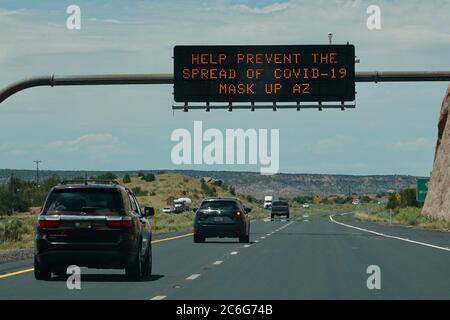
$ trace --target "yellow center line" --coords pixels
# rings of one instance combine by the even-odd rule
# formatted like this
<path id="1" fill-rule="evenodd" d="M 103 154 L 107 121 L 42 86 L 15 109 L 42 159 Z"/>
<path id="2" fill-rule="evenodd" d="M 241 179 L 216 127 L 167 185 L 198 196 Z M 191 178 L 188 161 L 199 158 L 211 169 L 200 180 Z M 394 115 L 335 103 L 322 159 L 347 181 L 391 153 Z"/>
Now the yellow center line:
<path id="1" fill-rule="evenodd" d="M 0 279 L 1 279 L 13 276 L 18 275 L 25 273 L 31 272 L 35 269 L 33 268 L 28 268 L 30 269 L 26 269 L 17 271 L 14 272 L 1 275 L 0 274 Z"/>
<path id="2" fill-rule="evenodd" d="M 20 270 L 13 272 L 4 274 L 0 274 L 0 279 L 6 278 L 22 274 L 34 271 L 34 268 L 27 268 L 29 269 Z M 182 235 L 173 237 L 154 240 L 151 242 L 152 244 L 166 241 L 173 240 L 186 237 L 191 236 L 194 234 L 192 233 Z"/>
<path id="3" fill-rule="evenodd" d="M 187 234 L 186 234 L 178 236 L 167 238 L 160 239 L 158 240 L 154 240 L 153 239 L 152 244 L 154 243 L 157 243 L 166 241 L 173 240 L 186 237 L 194 235 L 192 234 L 194 233 L 189 233 Z"/>

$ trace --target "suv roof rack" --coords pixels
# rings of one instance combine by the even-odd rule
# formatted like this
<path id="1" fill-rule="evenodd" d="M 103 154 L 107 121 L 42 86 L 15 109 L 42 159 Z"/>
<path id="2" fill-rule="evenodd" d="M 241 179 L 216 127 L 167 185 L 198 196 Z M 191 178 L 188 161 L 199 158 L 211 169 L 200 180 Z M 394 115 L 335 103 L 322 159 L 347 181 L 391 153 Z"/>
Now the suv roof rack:
<path id="1" fill-rule="evenodd" d="M 203 199 L 205 200 L 241 200 L 238 197 L 234 196 L 217 196 L 215 197 L 207 197 Z"/>
<path id="2" fill-rule="evenodd" d="M 119 185 L 119 183 L 117 180 L 111 179 L 70 179 L 68 180 L 64 180 L 60 182 L 60 185 L 77 184 L 82 184 L 86 185 L 93 184 L 102 184 Z"/>

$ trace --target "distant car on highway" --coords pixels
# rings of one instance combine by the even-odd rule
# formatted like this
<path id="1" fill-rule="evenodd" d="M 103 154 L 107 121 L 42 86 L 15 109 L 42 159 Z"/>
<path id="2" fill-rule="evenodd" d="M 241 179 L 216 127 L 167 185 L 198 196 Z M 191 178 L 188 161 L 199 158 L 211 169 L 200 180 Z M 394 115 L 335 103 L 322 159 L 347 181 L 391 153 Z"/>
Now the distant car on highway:
<path id="1" fill-rule="evenodd" d="M 186 210 L 185 209 L 184 205 L 180 204 L 178 204 L 178 203 L 174 205 L 173 210 L 172 212 L 175 213 L 182 213 Z"/>
<path id="2" fill-rule="evenodd" d="M 309 204 L 305 203 L 301 206 L 304 208 L 308 208 L 311 206 Z"/>
<path id="3" fill-rule="evenodd" d="M 274 217 L 277 216 L 284 216 L 288 219 L 290 218 L 289 205 L 290 204 L 286 201 L 282 200 L 272 201 L 271 216 L 271 220 L 274 220 Z"/>
<path id="4" fill-rule="evenodd" d="M 171 213 L 172 211 L 173 210 L 169 207 L 166 207 L 162 209 L 162 212 L 165 213 Z"/>
<path id="5" fill-rule="evenodd" d="M 51 189 L 38 217 L 36 232 L 34 264 L 34 275 L 37 280 L 49 280 L 53 274 L 59 276 L 65 275 L 68 265 L 101 269 L 125 269 L 128 278 L 138 280 L 149 277 L 152 271 L 151 227 L 146 218 L 154 215 L 154 209 L 148 206 L 142 211 L 134 195 L 128 188 L 114 183 L 93 183 L 86 181 L 82 183 L 61 184 Z"/>
<path id="6" fill-rule="evenodd" d="M 250 238 L 250 220 L 247 214 L 252 210 L 249 208 L 245 208 L 241 201 L 237 198 L 230 198 L 215 197 L 204 199 L 199 208 L 195 208 L 192 210 L 196 213 L 194 220 L 194 242 L 204 242 L 206 238 L 213 237 L 238 237 L 240 243 L 248 243 Z"/>

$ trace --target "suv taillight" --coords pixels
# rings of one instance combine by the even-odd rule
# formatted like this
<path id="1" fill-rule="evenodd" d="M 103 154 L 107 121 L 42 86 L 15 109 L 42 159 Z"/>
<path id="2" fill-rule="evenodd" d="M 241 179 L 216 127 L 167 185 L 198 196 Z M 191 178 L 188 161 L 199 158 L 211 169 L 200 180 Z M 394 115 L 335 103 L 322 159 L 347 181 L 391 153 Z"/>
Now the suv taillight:
<path id="1" fill-rule="evenodd" d="M 58 216 L 40 216 L 38 220 L 38 228 L 43 228 L 47 229 L 51 228 L 55 228 L 59 227 L 60 223 L 60 217 Z"/>
<path id="2" fill-rule="evenodd" d="M 111 228 L 127 228 L 131 227 L 132 223 L 131 217 L 125 216 L 127 217 L 107 217 L 106 220 L 106 225 Z"/>

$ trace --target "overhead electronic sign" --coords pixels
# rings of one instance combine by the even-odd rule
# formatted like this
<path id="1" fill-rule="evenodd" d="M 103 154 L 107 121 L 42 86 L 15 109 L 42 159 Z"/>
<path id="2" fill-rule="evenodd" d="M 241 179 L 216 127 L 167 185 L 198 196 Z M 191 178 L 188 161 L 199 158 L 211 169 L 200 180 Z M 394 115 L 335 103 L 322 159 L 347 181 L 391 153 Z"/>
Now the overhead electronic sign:
<path id="1" fill-rule="evenodd" d="M 174 98 L 176 102 L 332 102 L 355 101 L 355 49 L 353 45 L 273 45 L 265 46 L 258 45 L 254 46 L 174 46 Z"/>

